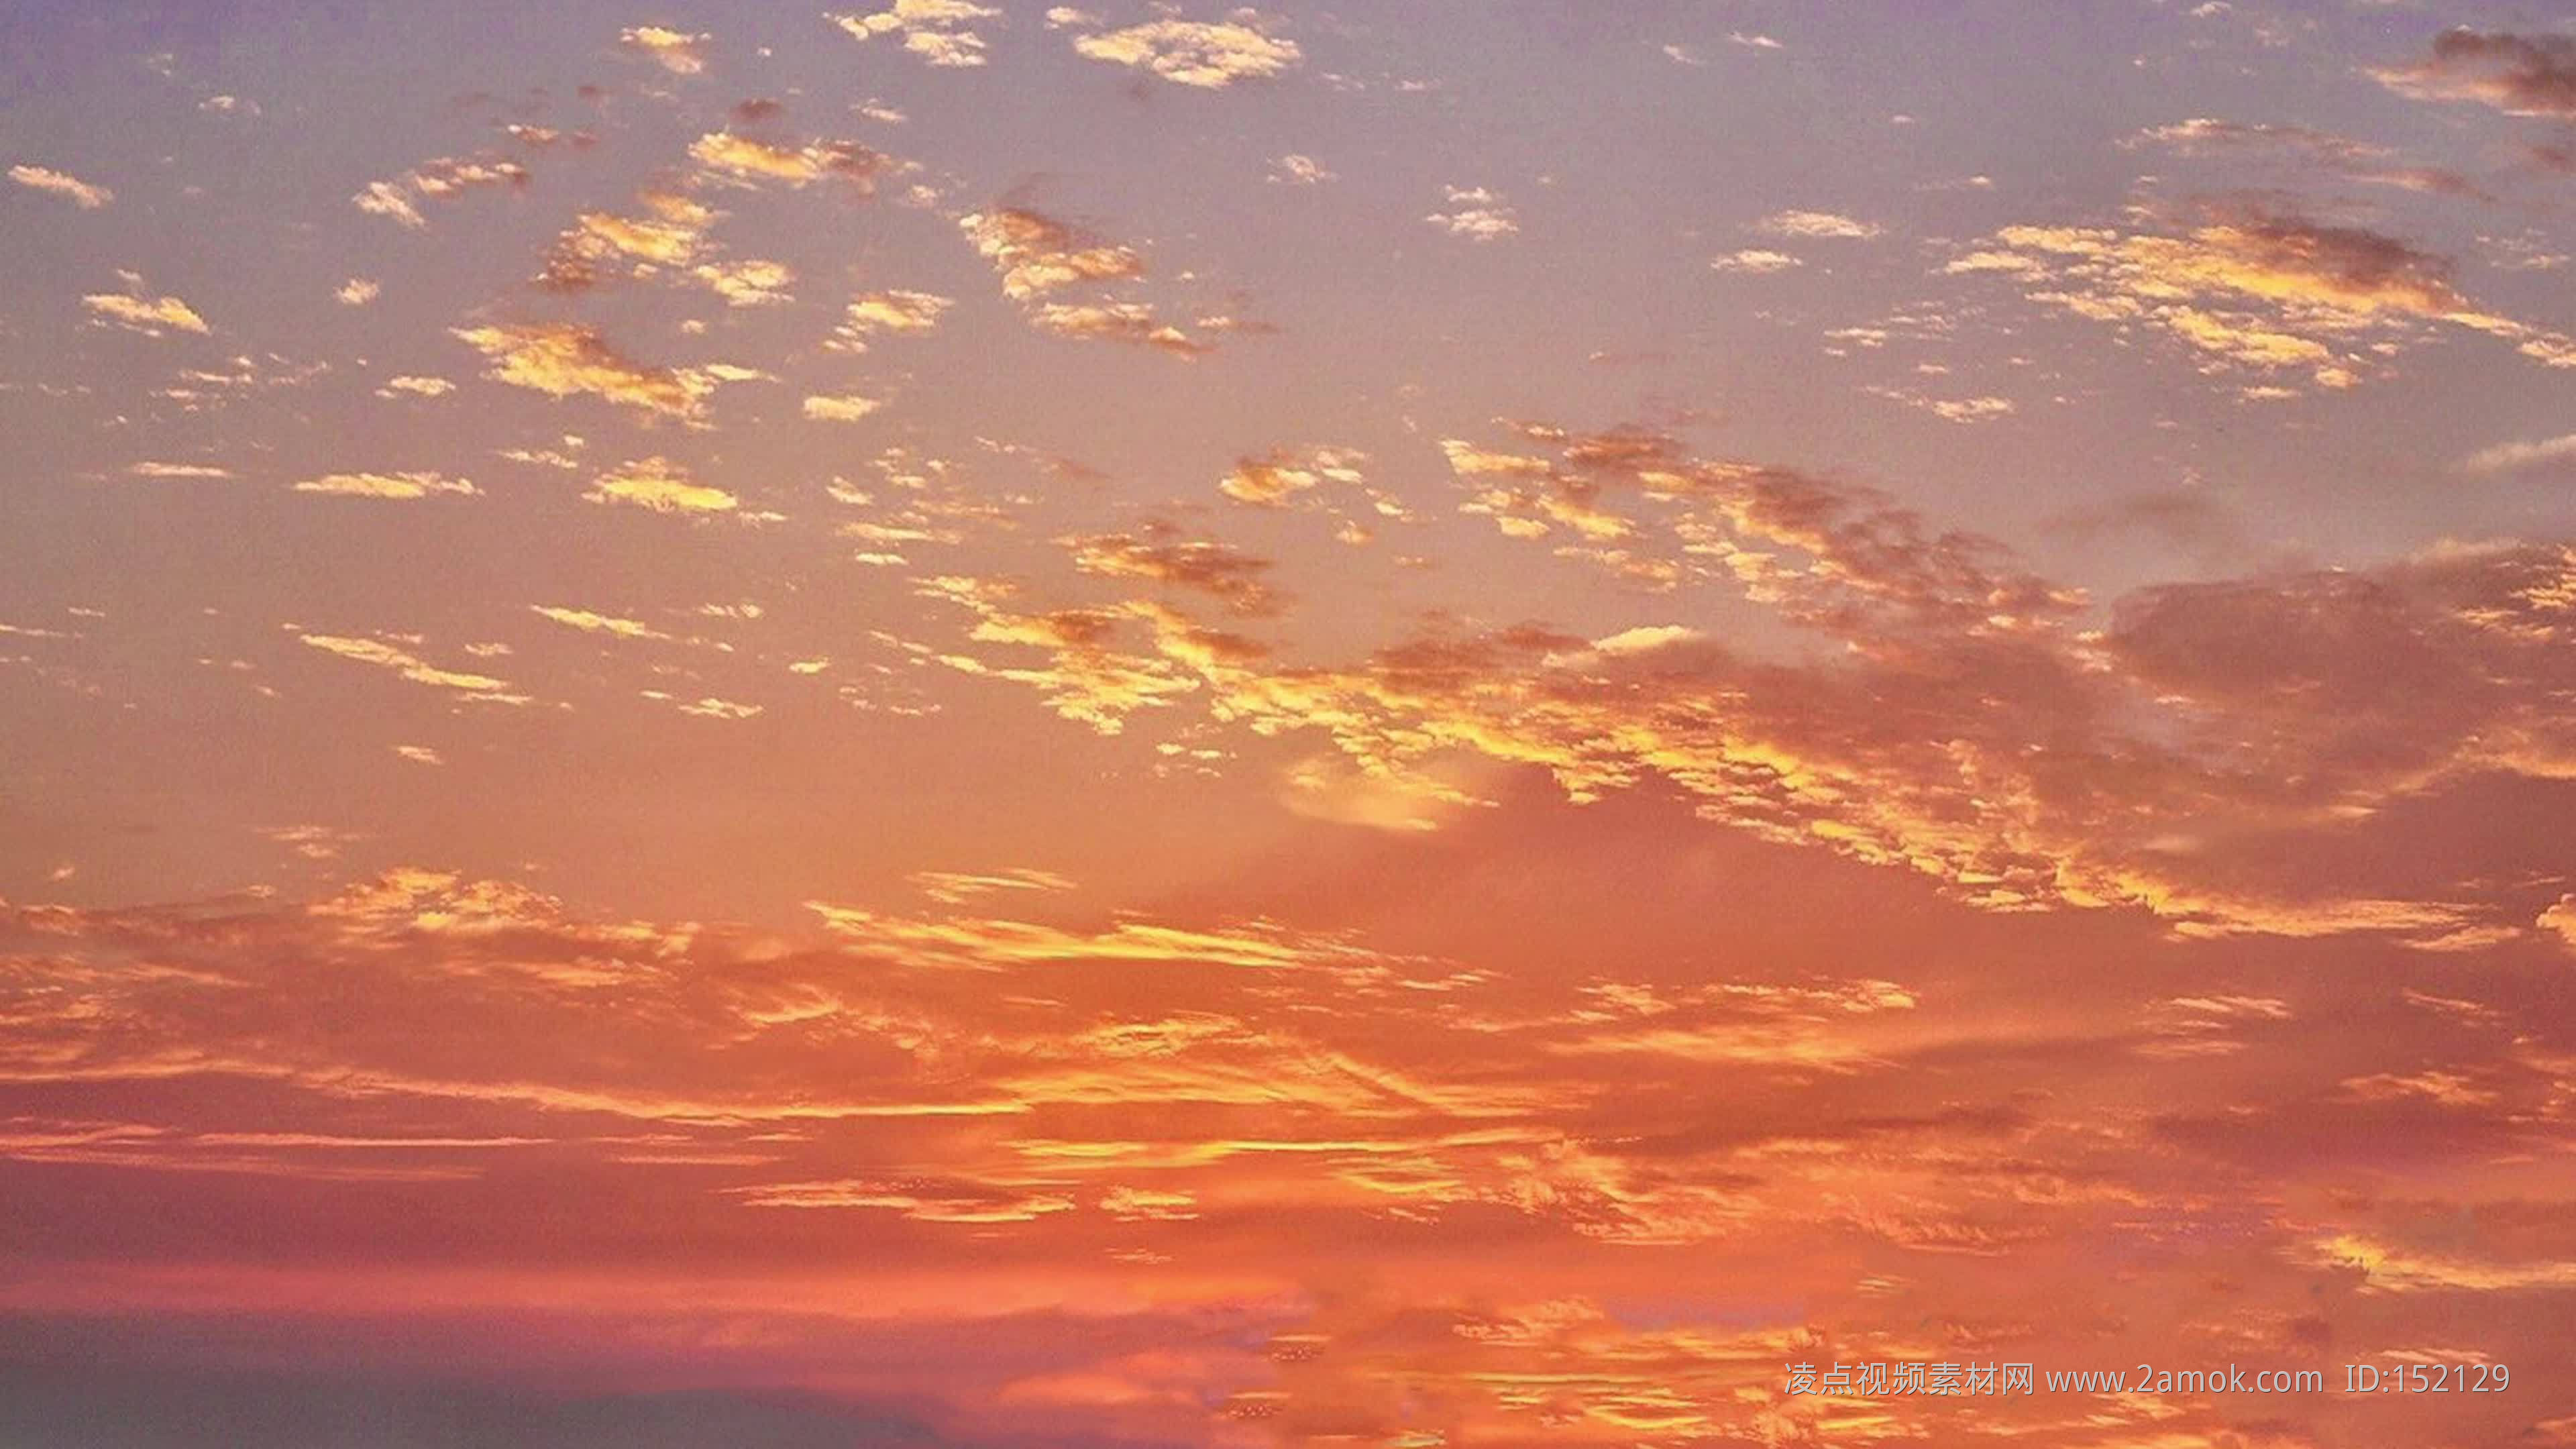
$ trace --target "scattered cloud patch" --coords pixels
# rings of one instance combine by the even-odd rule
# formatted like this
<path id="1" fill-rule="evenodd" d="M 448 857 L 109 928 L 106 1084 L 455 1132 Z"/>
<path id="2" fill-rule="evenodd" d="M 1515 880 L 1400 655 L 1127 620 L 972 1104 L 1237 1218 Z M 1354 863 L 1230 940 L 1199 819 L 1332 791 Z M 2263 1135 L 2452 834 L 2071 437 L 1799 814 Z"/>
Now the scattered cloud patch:
<path id="1" fill-rule="evenodd" d="M 173 331 L 202 335 L 211 331 L 204 319 L 185 302 L 174 296 L 153 297 L 116 293 L 96 293 L 83 296 L 83 303 L 100 325 L 113 325 L 157 338 Z"/>
<path id="2" fill-rule="evenodd" d="M 1140 277 L 1145 269 L 1141 256 L 1127 247 L 1104 243 L 1079 233 L 1071 225 L 1027 208 L 1006 207 L 968 215 L 958 223 L 975 249 L 1001 273 L 1005 296 L 1024 301 L 1072 284 Z"/>
<path id="3" fill-rule="evenodd" d="M 1482 243 L 1489 243 L 1518 233 L 1520 229 L 1516 213 L 1499 194 L 1481 187 L 1469 188 L 1450 186 L 1445 189 L 1445 198 L 1452 210 L 1430 214 L 1425 220 L 1453 235 Z"/>
<path id="4" fill-rule="evenodd" d="M 104 207 L 114 199 L 114 192 L 108 188 L 85 182 L 67 173 L 47 167 L 29 164 L 16 164 L 9 169 L 9 178 L 20 185 L 65 198 L 81 209 L 89 210 Z"/>
<path id="5" fill-rule="evenodd" d="M 1076 53 L 1091 59 L 1139 68 L 1176 84 L 1217 90 L 1247 80 L 1273 77 L 1296 65 L 1303 56 L 1295 42 L 1270 36 L 1251 24 L 1235 21 L 1208 23 L 1165 17 L 1114 31 L 1078 36 L 1073 43 Z"/>
<path id="6" fill-rule="evenodd" d="M 1832 212 L 1792 209 L 1773 213 L 1756 224 L 1757 229 L 1776 236 L 1806 239 L 1870 239 L 1881 236 L 1883 228 L 1877 224 Z"/>
<path id="7" fill-rule="evenodd" d="M 737 496 L 725 490 L 696 482 L 683 467 L 659 455 L 627 463 L 597 476 L 585 499 L 594 503 L 629 506 L 662 513 L 685 514 L 715 514 L 735 511 L 740 506 Z"/>
<path id="8" fill-rule="evenodd" d="M 2394 90 L 2419 99 L 2479 101 L 2510 114 L 2539 117 L 2576 117 L 2576 35 L 2492 32 L 2459 26 L 2438 35 L 2428 56 L 2412 65 L 2376 70 L 2372 75 Z"/>
<path id="9" fill-rule="evenodd" d="M 951 68 L 979 67 L 987 63 L 985 40 L 969 26 L 975 22 L 1000 16 L 999 9 L 972 4 L 967 0 L 897 0 L 887 9 L 869 14 L 849 13 L 826 14 L 825 19 L 855 39 L 868 40 L 878 36 L 901 35 L 904 49 L 933 66 Z"/>
<path id="10" fill-rule="evenodd" d="M 841 422 L 856 422 L 874 413 L 883 406 L 882 400 L 855 394 L 837 395 L 808 395 L 802 401 L 802 415 L 811 420 Z"/>
<path id="11" fill-rule="evenodd" d="M 705 47 L 712 37 L 705 34 L 692 34 L 657 25 L 645 25 L 625 29 L 620 36 L 620 45 L 649 57 L 675 75 L 694 75 L 703 71 L 705 64 Z"/>
<path id="12" fill-rule="evenodd" d="M 1268 179 L 1275 182 L 1297 185 L 1315 185 L 1336 179 L 1335 174 L 1312 157 L 1301 153 L 1290 153 L 1277 158 L 1272 164 Z"/>
<path id="13" fill-rule="evenodd" d="M 1748 274 L 1769 274 L 1800 267 L 1804 263 L 1799 257 L 1774 250 L 1747 248 L 1713 258 L 1709 264 L 1712 269 L 1721 272 Z"/>
<path id="14" fill-rule="evenodd" d="M 437 496 L 475 496 L 479 491 L 471 481 L 433 471 L 332 473 L 300 481 L 291 486 L 295 492 L 388 500 L 414 500 Z"/>
<path id="15" fill-rule="evenodd" d="M 615 351 L 595 329 L 571 323 L 489 325 L 455 330 L 453 335 L 482 352 L 492 363 L 488 377 L 558 398 L 592 395 L 623 406 L 681 419 L 694 419 L 702 413 L 704 399 L 721 379 L 713 369 L 677 369 L 640 364 Z"/>

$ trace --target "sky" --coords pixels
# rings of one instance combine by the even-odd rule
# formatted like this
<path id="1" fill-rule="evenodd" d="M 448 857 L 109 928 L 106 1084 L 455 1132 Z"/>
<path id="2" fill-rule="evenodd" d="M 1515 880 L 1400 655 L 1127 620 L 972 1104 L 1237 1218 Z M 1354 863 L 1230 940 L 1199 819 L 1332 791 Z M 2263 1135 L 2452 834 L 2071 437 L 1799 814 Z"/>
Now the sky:
<path id="1" fill-rule="evenodd" d="M 15 1446 L 1329 1446 L 2044 1445 L 2052 1449 L 2464 1449 L 2576 1442 L 2576 271 L 2576 30 L 2562 4 L 2413 0 L 1424 0 L 1332 6 L 856 0 L 856 7 L 21 1 L 0 23 L 0 1440 Z M 2178 1384 L 1924 1395 L 1797 1378 L 1871 1364 L 2321 1372 L 2325 1387 L 2269 1394 Z M 2448 1387 L 2349 1392 L 2351 1365 Z"/>

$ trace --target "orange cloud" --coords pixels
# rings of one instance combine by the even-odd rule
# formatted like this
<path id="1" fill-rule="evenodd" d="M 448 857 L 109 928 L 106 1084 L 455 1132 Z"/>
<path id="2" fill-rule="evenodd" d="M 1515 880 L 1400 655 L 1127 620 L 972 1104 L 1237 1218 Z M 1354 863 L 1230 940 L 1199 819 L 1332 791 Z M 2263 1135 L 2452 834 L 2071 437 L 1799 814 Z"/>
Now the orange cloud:
<path id="1" fill-rule="evenodd" d="M 727 490 L 695 482 L 686 470 L 666 458 L 656 456 L 634 461 L 600 474 L 584 497 L 589 502 L 632 506 L 663 513 L 696 514 L 727 513 L 739 509 L 739 499 Z"/>
<path id="2" fill-rule="evenodd" d="M 38 165 L 18 164 L 9 168 L 9 178 L 20 185 L 63 197 L 84 211 L 102 208 L 114 199 L 114 192 L 108 188 L 85 182 L 67 173 Z"/>
<path id="3" fill-rule="evenodd" d="M 454 330 L 454 334 L 493 361 L 488 377 L 559 398 L 588 394 L 628 407 L 686 420 L 701 416 L 704 400 L 718 382 L 712 370 L 666 368 L 637 363 L 616 352 L 597 331 L 576 323 L 488 325 Z"/>
<path id="4" fill-rule="evenodd" d="M 1213 23 L 1164 18 L 1117 30 L 1077 36 L 1073 43 L 1076 53 L 1091 59 L 1138 68 L 1178 84 L 1205 89 L 1220 89 L 1246 80 L 1274 77 L 1303 59 L 1296 43 L 1271 36 L 1249 24 L 1232 21 Z"/>

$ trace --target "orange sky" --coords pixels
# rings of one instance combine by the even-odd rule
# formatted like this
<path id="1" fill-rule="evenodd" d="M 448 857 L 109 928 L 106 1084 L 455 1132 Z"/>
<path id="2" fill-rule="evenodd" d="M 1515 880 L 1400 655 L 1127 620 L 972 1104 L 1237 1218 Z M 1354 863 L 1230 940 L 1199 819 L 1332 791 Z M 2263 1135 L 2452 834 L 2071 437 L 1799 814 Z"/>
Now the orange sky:
<path id="1" fill-rule="evenodd" d="M 1495 1 L 1233 10 L 888 0 L 882 9 L 87 5 L 43 0 L 9 24 L 0 152 L 0 1154 L 0 1441 L 37 1445 L 449 1445 L 2040 1445 L 2100 1449 L 2454 1449 L 2575 1443 L 2576 839 L 2576 306 L 2576 34 L 2546 5 L 2134 3 L 2074 6 Z M 2321 1370 L 2325 1393 L 1792 1394 L 1792 1364 Z M 2502 1393 L 2346 1393 L 2350 1365 L 2501 1376 Z"/>

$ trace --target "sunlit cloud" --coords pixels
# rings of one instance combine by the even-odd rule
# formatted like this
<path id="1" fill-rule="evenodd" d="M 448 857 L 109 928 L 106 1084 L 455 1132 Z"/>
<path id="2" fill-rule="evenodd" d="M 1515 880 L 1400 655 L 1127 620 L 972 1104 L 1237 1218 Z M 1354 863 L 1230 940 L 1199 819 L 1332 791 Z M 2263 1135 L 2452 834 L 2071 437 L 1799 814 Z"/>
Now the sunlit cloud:
<path id="1" fill-rule="evenodd" d="M 1336 179 L 1336 175 L 1313 157 L 1300 153 L 1289 153 L 1277 158 L 1272 164 L 1270 180 L 1297 185 L 1316 185 Z"/>
<path id="2" fill-rule="evenodd" d="M 1186 357 L 1208 352 L 1212 345 L 1192 337 L 1178 327 L 1161 319 L 1149 304 L 1129 302 L 1085 304 L 1046 303 L 1031 311 L 1030 320 L 1040 330 L 1071 339 L 1111 341 L 1145 346 Z"/>
<path id="3" fill-rule="evenodd" d="M 509 700 L 507 682 L 488 675 L 444 668 L 430 664 L 403 647 L 380 638 L 307 634 L 298 636 L 307 646 L 347 659 L 388 670 L 410 682 L 464 693 L 477 698 Z"/>
<path id="4" fill-rule="evenodd" d="M 855 394 L 838 395 L 809 395 L 802 402 L 802 413 L 807 418 L 821 421 L 852 422 L 858 421 L 878 411 L 883 405 L 881 400 Z"/>
<path id="5" fill-rule="evenodd" d="M 704 34 L 693 34 L 657 25 L 646 25 L 626 28 L 620 35 L 620 44 L 648 56 L 672 73 L 679 75 L 695 75 L 704 70 L 706 45 L 712 37 Z"/>
<path id="6" fill-rule="evenodd" d="M 1496 193 L 1482 187 L 1470 188 L 1452 186 L 1445 188 L 1445 199 L 1454 210 L 1433 213 L 1425 219 L 1455 236 L 1479 242 L 1489 242 L 1517 234 L 1520 229 L 1516 212 Z"/>
<path id="7" fill-rule="evenodd" d="M 1100 0 L 839 0 L 809 10 L 393 19 L 360 6 L 318 31 L 250 10 L 102 64 L 16 66 L 0 409 L 13 472 L 0 485 L 0 1198 L 0 1441 L 302 1442 L 362 1415 L 381 1440 L 436 1442 L 470 1419 L 537 1447 L 605 1439 L 1204 1449 L 2001 1443 L 2261 1449 L 2576 1441 L 2546 1382 L 2570 1298 L 2576 774 L 2576 544 L 2564 526 L 2568 135 L 2557 24 L 2226 0 L 1945 30 L 1897 95 L 1876 56 L 1906 6 L 1626 14 L 1573 3 L 1289 11 Z M 1868 1372 L 2138 1363 L 2515 1369 L 2507 1394 L 1902 1393 Z M 36 62 L 98 49 L 60 5 L 22 29 Z M 2130 105 L 2086 104 L 2112 70 L 2149 82 Z"/>
<path id="8" fill-rule="evenodd" d="M 1274 591 L 1261 580 L 1272 564 L 1218 542 L 1183 538 L 1167 525 L 1158 525 L 1139 535 L 1090 535 L 1064 540 L 1079 570 L 1104 577 L 1140 579 L 1207 594 L 1233 613 L 1256 616 L 1275 613 L 1283 606 Z"/>
<path id="9" fill-rule="evenodd" d="M 2461 460 L 2459 467 L 2464 471 L 2476 474 L 2506 473 L 2565 464 L 2576 464 L 2576 433 L 2533 441 L 2501 443 L 2482 449 Z"/>
<path id="10" fill-rule="evenodd" d="M 784 182 L 797 188 L 828 179 L 845 180 L 863 191 L 894 164 L 890 157 L 858 143 L 845 141 L 816 142 L 801 146 L 786 146 L 728 132 L 702 134 L 690 147 L 690 156 L 714 173 L 739 180 Z"/>
<path id="11" fill-rule="evenodd" d="M 2531 116 L 2576 116 L 2576 39 L 2562 34 L 2523 34 L 2458 27 L 2439 34 L 2425 59 L 2407 66 L 2378 69 L 2371 74 L 2399 93 L 2429 99 L 2478 101 L 2512 114 Z"/>
<path id="12" fill-rule="evenodd" d="M 15 164 L 8 171 L 9 178 L 20 185 L 62 197 L 81 209 L 94 210 L 105 206 L 114 199 L 114 192 L 106 187 L 95 185 L 53 168 L 29 164 Z"/>
<path id="13" fill-rule="evenodd" d="M 505 156 L 485 151 L 472 156 L 434 158 L 391 180 L 372 181 L 351 199 L 360 211 L 389 219 L 408 229 L 424 228 L 428 222 L 419 205 L 424 202 L 448 200 L 473 190 L 495 187 L 525 188 L 533 178 L 524 166 Z"/>
<path id="14" fill-rule="evenodd" d="M 631 506 L 663 513 L 692 514 L 727 513 L 739 508 L 739 498 L 724 489 L 696 482 L 684 468 L 668 459 L 656 456 L 628 463 L 599 475 L 583 498 L 594 503 Z"/>
<path id="15" fill-rule="evenodd" d="M 1023 208 L 1000 208 L 967 216 L 959 222 L 969 241 L 1002 275 L 1004 295 L 1016 300 L 1028 300 L 1079 282 L 1115 280 L 1142 276 L 1144 261 L 1130 248 L 1092 241 L 1057 219 Z"/>
<path id="16" fill-rule="evenodd" d="M 954 304 L 953 299 L 919 291 L 891 290 L 863 294 L 848 304 L 843 323 L 835 334 L 837 343 L 853 351 L 866 351 L 869 339 L 883 333 L 908 334 L 931 331 Z"/>
<path id="17" fill-rule="evenodd" d="M 825 18 L 854 39 L 900 35 L 905 50 L 934 67 L 968 68 L 986 65 L 986 41 L 970 26 L 981 20 L 1000 18 L 997 8 L 976 5 L 967 0 L 895 0 L 887 9 L 870 13 L 828 13 Z"/>
<path id="18" fill-rule="evenodd" d="M 1766 274 L 1792 269 L 1803 265 L 1802 260 L 1792 255 L 1768 249 L 1743 249 L 1711 259 L 1710 266 L 1715 271 L 1751 274 Z"/>
<path id="19" fill-rule="evenodd" d="M 210 331 L 208 324 L 194 309 L 177 297 L 165 295 L 158 297 L 118 293 L 93 293 L 82 297 L 83 304 L 104 325 L 110 324 L 157 338 L 173 331 L 203 335 Z"/>
<path id="20" fill-rule="evenodd" d="M 620 638 L 651 640 L 668 640 L 671 636 L 638 620 L 579 608 L 550 605 L 530 605 L 531 611 L 555 623 L 583 632 L 609 635 Z"/>
<path id="21" fill-rule="evenodd" d="M 559 398 L 588 394 L 628 407 L 682 419 L 699 417 L 704 399 L 718 383 L 712 371 L 658 367 L 634 362 L 615 351 L 597 331 L 575 323 L 488 325 L 455 330 L 454 335 L 483 353 L 492 363 L 490 378 Z"/>
<path id="22" fill-rule="evenodd" d="M 1072 42 L 1076 53 L 1092 59 L 1139 68 L 1178 84 L 1215 90 L 1249 79 L 1273 77 L 1298 63 L 1303 55 L 1295 42 L 1277 38 L 1241 21 L 1208 23 L 1166 17 L 1118 30 L 1079 36 Z"/>
<path id="23" fill-rule="evenodd" d="M 126 471 L 132 477 L 155 479 L 226 479 L 236 476 L 232 469 L 217 465 L 147 460 L 129 464 Z"/>
<path id="24" fill-rule="evenodd" d="M 2576 366 L 2576 343 L 2553 332 L 2481 310 L 2455 288 L 2448 262 L 2385 235 L 2359 228 L 2332 226 L 2266 210 L 2223 207 L 2182 235 L 2095 228 L 2017 226 L 1995 233 L 1992 248 L 1963 254 L 1946 267 L 1954 275 L 1992 274 L 2024 283 L 2033 298 L 2110 327 L 2153 326 L 2201 354 L 2213 365 L 2267 374 L 2305 372 L 2317 386 L 2352 387 L 2380 368 L 2381 344 L 2402 344 L 2408 326 L 2438 322 L 2514 341 L 2521 352 L 2550 366 Z"/>
<path id="25" fill-rule="evenodd" d="M 1883 230 L 1879 225 L 1833 212 L 1793 209 L 1774 213 L 1757 224 L 1757 229 L 1775 235 L 1789 238 L 1854 240 L 1876 238 Z"/>
<path id="26" fill-rule="evenodd" d="M 295 492 L 390 500 L 415 500 L 439 495 L 475 496 L 479 491 L 470 480 L 452 477 L 432 470 L 394 472 L 359 472 L 326 474 L 294 483 Z"/>

